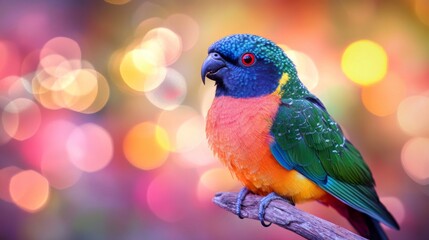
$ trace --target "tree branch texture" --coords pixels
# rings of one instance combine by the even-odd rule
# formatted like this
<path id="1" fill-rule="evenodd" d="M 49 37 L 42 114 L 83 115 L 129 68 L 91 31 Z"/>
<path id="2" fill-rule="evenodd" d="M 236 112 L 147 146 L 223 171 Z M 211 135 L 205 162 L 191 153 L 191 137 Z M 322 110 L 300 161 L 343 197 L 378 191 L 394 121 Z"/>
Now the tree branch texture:
<path id="1" fill-rule="evenodd" d="M 361 240 L 366 239 L 346 229 L 298 209 L 286 201 L 278 200 L 273 200 L 266 209 L 265 220 L 272 223 L 289 230 L 307 239 L 357 239 Z M 258 209 L 259 203 L 262 197 L 251 193 L 249 193 L 243 202 L 241 215 L 245 218 L 254 219 L 259 221 L 258 216 Z M 236 204 L 238 193 L 222 192 L 215 195 L 213 202 L 222 208 L 235 214 Z"/>

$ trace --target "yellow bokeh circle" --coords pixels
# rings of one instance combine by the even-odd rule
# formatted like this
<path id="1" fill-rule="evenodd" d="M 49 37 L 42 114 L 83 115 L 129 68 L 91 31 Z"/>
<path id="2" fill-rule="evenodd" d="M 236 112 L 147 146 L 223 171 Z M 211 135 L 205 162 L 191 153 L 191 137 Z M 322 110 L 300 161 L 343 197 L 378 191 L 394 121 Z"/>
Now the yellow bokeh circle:
<path id="1" fill-rule="evenodd" d="M 382 80 L 385 76 L 387 72 L 388 64 L 388 58 L 386 53 L 382 46 L 372 41 L 368 40 L 359 40 L 352 43 L 347 47 L 342 56 L 341 64 L 344 74 L 351 80 L 357 84 L 367 86 L 373 84 Z"/>

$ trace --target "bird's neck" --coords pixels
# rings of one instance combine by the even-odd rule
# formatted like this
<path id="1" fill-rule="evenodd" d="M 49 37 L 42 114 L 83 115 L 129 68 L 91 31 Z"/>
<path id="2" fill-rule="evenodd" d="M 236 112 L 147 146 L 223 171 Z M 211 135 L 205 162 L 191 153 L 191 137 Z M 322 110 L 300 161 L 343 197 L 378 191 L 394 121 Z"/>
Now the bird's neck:
<path id="1" fill-rule="evenodd" d="M 278 94 L 282 99 L 285 98 L 302 98 L 309 95 L 310 93 L 306 87 L 305 87 L 296 74 L 287 75 L 288 77 L 287 81 L 285 81 L 285 83 L 281 85 L 280 90 L 278 90 Z M 283 77 L 281 80 L 282 81 Z"/>

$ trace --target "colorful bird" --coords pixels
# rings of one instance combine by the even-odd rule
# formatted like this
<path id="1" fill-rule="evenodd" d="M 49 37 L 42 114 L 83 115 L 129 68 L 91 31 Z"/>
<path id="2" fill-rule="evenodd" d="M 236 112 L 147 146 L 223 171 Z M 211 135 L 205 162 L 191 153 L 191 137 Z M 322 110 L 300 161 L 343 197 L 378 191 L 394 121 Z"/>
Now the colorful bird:
<path id="1" fill-rule="evenodd" d="M 333 120 L 320 100 L 306 89 L 299 79 L 294 65 L 281 48 L 271 41 L 259 36 L 244 34 L 239 34 L 226 37 L 214 43 L 208 50 L 208 56 L 202 66 L 201 75 L 204 84 L 206 77 L 215 81 L 216 89 L 215 98 L 207 116 L 206 132 L 209 144 L 216 155 L 243 184 L 244 188 L 239 192 L 236 214 L 240 216 L 241 203 L 249 191 L 264 196 L 259 207 L 259 218 L 264 226 L 268 226 L 264 221 L 265 208 L 274 199 L 283 198 L 295 203 L 314 200 L 333 207 L 343 216 L 347 218 L 361 236 L 372 239 L 388 239 L 379 222 L 399 230 L 399 225 L 380 201 L 374 188 L 375 184 L 371 172 L 359 152 L 344 135 L 338 124 Z"/>

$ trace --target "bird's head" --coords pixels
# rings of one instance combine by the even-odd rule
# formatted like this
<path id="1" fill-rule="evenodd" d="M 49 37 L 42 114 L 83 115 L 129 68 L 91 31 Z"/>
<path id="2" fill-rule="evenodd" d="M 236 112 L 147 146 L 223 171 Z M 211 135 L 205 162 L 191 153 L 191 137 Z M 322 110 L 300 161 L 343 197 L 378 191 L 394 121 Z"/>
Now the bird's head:
<path id="1" fill-rule="evenodd" d="M 281 48 L 271 41 L 259 36 L 244 34 L 236 34 L 224 38 L 211 45 L 208 51 L 208 56 L 202 66 L 201 75 L 204 84 L 206 77 L 216 82 L 216 96 L 229 96 L 238 98 L 257 97 L 273 93 L 286 83 L 288 79 L 297 75 L 295 67 L 291 61 L 285 54 Z"/>

